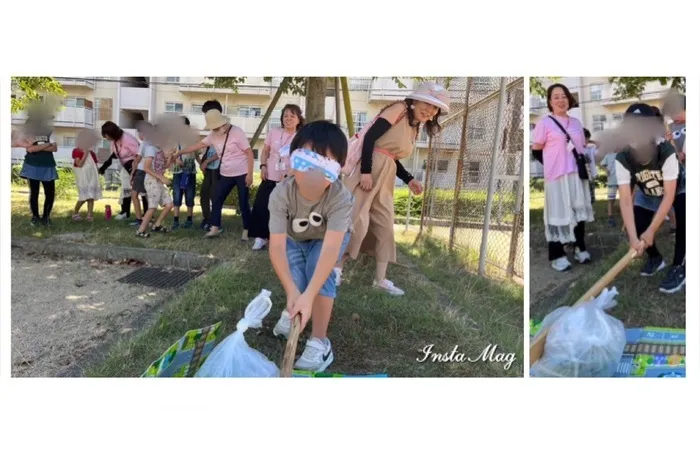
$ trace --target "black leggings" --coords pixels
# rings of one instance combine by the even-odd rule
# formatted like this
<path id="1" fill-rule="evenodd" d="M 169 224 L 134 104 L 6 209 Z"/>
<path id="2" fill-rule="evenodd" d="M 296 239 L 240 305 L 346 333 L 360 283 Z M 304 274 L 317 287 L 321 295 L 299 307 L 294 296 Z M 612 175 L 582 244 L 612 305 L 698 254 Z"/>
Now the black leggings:
<path id="1" fill-rule="evenodd" d="M 578 223 L 574 230 L 576 248 L 577 246 L 581 252 L 586 251 L 585 238 L 585 222 L 582 221 Z M 549 252 L 549 260 L 552 261 L 566 256 L 564 248 L 564 244 L 557 242 L 548 242 Z"/>
<path id="2" fill-rule="evenodd" d="M 131 209 L 131 203 L 132 201 L 131 196 L 122 199 L 121 206 L 121 214 L 125 214 L 130 217 Z M 148 209 L 148 201 L 147 196 L 141 196 L 142 204 L 142 216 Z"/>
<path id="3" fill-rule="evenodd" d="M 45 197 L 44 204 L 44 211 L 41 218 L 49 219 L 54 204 L 55 196 L 55 181 L 42 181 L 28 178 L 30 190 L 30 207 L 33 218 L 40 218 L 39 211 L 39 193 L 41 185 L 43 185 Z"/>
<path id="4" fill-rule="evenodd" d="M 681 265 L 684 263 L 686 254 L 686 222 L 685 193 L 676 195 L 673 205 L 676 217 L 676 234 L 673 265 Z M 656 212 L 640 207 L 634 205 L 634 211 L 635 225 L 637 232 L 639 237 L 650 225 Z M 655 244 L 647 248 L 646 253 L 653 258 L 657 258 L 662 256 L 662 255 Z"/>
<path id="5" fill-rule="evenodd" d="M 268 207 L 270 195 L 276 186 L 278 182 L 267 180 L 263 180 L 258 188 L 255 201 L 253 207 L 251 217 L 251 225 L 249 231 L 249 236 L 262 239 L 269 240 L 270 235 L 269 226 L 270 213 Z"/>

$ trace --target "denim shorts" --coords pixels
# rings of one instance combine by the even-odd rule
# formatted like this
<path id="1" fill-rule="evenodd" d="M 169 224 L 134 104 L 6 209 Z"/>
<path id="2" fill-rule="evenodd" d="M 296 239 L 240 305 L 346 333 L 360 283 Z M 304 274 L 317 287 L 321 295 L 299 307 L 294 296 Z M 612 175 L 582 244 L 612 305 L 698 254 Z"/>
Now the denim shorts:
<path id="1" fill-rule="evenodd" d="M 172 186 L 174 203 L 174 207 L 179 207 L 182 205 L 183 191 L 185 196 L 185 203 L 187 207 L 194 207 L 195 203 L 195 198 L 196 174 L 190 174 L 188 183 L 185 190 L 181 188 L 181 181 L 183 173 L 173 174 Z"/>
<path id="2" fill-rule="evenodd" d="M 320 257 L 323 240 L 314 240 L 299 242 L 287 236 L 286 249 L 288 262 L 293 280 L 299 291 L 303 293 L 308 286 Z M 334 270 L 330 275 L 321 288 L 319 295 L 331 298 L 336 298 L 336 275 Z M 345 236 L 342 243 L 338 259 L 339 261 L 346 249 L 350 239 L 349 231 Z"/>

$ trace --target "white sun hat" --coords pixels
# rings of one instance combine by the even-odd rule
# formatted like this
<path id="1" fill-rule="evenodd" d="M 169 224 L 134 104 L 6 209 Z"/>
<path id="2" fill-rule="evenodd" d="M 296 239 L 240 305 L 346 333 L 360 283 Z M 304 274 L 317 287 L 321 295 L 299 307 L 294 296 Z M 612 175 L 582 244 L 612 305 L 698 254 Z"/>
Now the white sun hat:
<path id="1" fill-rule="evenodd" d="M 443 87 L 437 84 L 430 82 L 423 82 L 417 89 L 407 96 L 407 98 L 424 102 L 431 104 L 441 109 L 445 113 L 449 113 L 449 105 L 450 99 L 448 91 Z"/>

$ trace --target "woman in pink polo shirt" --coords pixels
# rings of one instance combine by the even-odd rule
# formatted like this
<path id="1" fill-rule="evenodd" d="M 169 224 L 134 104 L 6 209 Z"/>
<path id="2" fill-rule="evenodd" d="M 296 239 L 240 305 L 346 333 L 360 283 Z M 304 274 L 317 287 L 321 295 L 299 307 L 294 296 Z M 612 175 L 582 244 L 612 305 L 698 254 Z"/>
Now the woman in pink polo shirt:
<path id="1" fill-rule="evenodd" d="M 262 151 L 260 164 L 262 181 L 258 189 L 252 211 L 252 217 L 249 235 L 255 238 L 253 250 L 262 250 L 269 240 L 269 214 L 268 205 L 271 192 L 282 179 L 286 177 L 289 167 L 288 149 L 291 142 L 298 130 L 304 126 L 304 119 L 300 107 L 293 104 L 287 104 L 282 111 L 281 119 L 282 127 L 269 130 Z"/>
<path id="2" fill-rule="evenodd" d="M 118 125 L 111 121 L 107 121 L 101 128 L 102 137 L 110 141 L 111 155 L 107 161 L 100 167 L 99 174 L 104 174 L 107 168 L 112 164 L 112 160 L 116 158 L 118 159 L 122 168 L 120 172 L 122 189 L 121 208 L 120 214 L 115 219 L 122 220 L 129 218 L 132 200 L 134 204 L 134 210 L 136 217 L 135 225 L 139 224 L 142 217 L 142 213 L 137 192 L 132 190 L 131 186 L 131 182 L 135 173 L 140 150 L 140 143 L 136 137 L 123 131 Z M 148 210 L 148 204 L 147 199 L 144 195 L 142 198 L 144 212 Z"/>
<path id="3" fill-rule="evenodd" d="M 242 240 L 247 241 L 251 215 L 249 203 L 249 188 L 252 183 L 253 175 L 254 155 L 247 138 L 243 130 L 231 124 L 228 119 L 218 109 L 211 109 L 205 115 L 206 124 L 205 129 L 211 131 L 201 142 L 172 153 L 177 157 L 184 154 L 192 153 L 213 146 L 220 158 L 220 175 L 212 205 L 212 212 L 210 221 L 211 227 L 205 237 L 215 237 L 221 233 L 222 223 L 222 212 L 224 203 L 234 187 L 238 187 L 239 207 L 243 221 L 243 231 Z"/>
<path id="4" fill-rule="evenodd" d="M 532 149 L 536 159 L 541 160 L 544 167 L 545 185 L 544 221 L 545 225 L 545 236 L 549 246 L 549 259 L 553 268 L 559 272 L 569 270 L 571 266 L 564 249 L 565 244 L 575 243 L 575 259 L 582 264 L 589 263 L 591 258 L 585 247 L 585 222 L 593 222 L 594 218 L 588 181 L 580 178 L 573 149 L 584 156 L 585 144 L 584 130 L 581 121 L 567 114 L 570 109 L 577 106 L 575 99 L 566 86 L 559 84 L 554 84 L 547 89 L 547 104 L 551 114 L 537 122 L 532 140 Z"/>

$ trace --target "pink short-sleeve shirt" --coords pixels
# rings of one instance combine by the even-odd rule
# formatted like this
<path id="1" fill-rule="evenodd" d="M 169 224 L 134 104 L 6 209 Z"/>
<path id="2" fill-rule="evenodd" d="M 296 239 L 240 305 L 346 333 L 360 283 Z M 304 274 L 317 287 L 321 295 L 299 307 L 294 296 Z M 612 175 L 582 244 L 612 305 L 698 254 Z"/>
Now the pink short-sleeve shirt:
<path id="1" fill-rule="evenodd" d="M 286 146 L 290 145 L 296 133 L 292 134 L 284 132 L 282 128 L 274 128 L 269 131 L 265 140 L 265 145 L 270 146 L 270 152 L 267 164 L 268 179 L 274 181 L 279 182 L 289 167 L 290 162 L 288 157 L 281 157 L 280 153 L 280 149 Z M 283 164 L 285 169 L 277 169 L 279 163 Z"/>
<path id="2" fill-rule="evenodd" d="M 543 145 L 544 176 L 546 181 L 552 181 L 562 176 L 573 173 L 577 173 L 577 167 L 573 152 L 568 150 L 566 136 L 552 120 L 549 115 L 539 121 L 535 128 L 532 143 Z M 562 118 L 552 116 L 564 127 L 569 134 L 578 152 L 584 155 L 585 141 L 583 127 L 580 121 L 574 117 Z"/>
<path id="3" fill-rule="evenodd" d="M 218 155 L 221 155 L 220 172 L 223 177 L 234 177 L 244 175 L 248 173 L 248 162 L 246 152 L 250 147 L 249 142 L 243 130 L 238 127 L 232 125 L 229 134 L 227 142 L 226 139 L 226 132 L 220 133 L 210 132 L 202 141 L 205 145 L 214 147 Z M 225 150 L 224 143 L 226 141 Z"/>
<path id="4" fill-rule="evenodd" d="M 112 153 L 116 154 L 121 164 L 134 160 L 139 155 L 140 149 L 140 143 L 134 136 L 126 132 L 124 132 L 121 138 L 116 142 L 111 142 L 110 146 Z"/>

